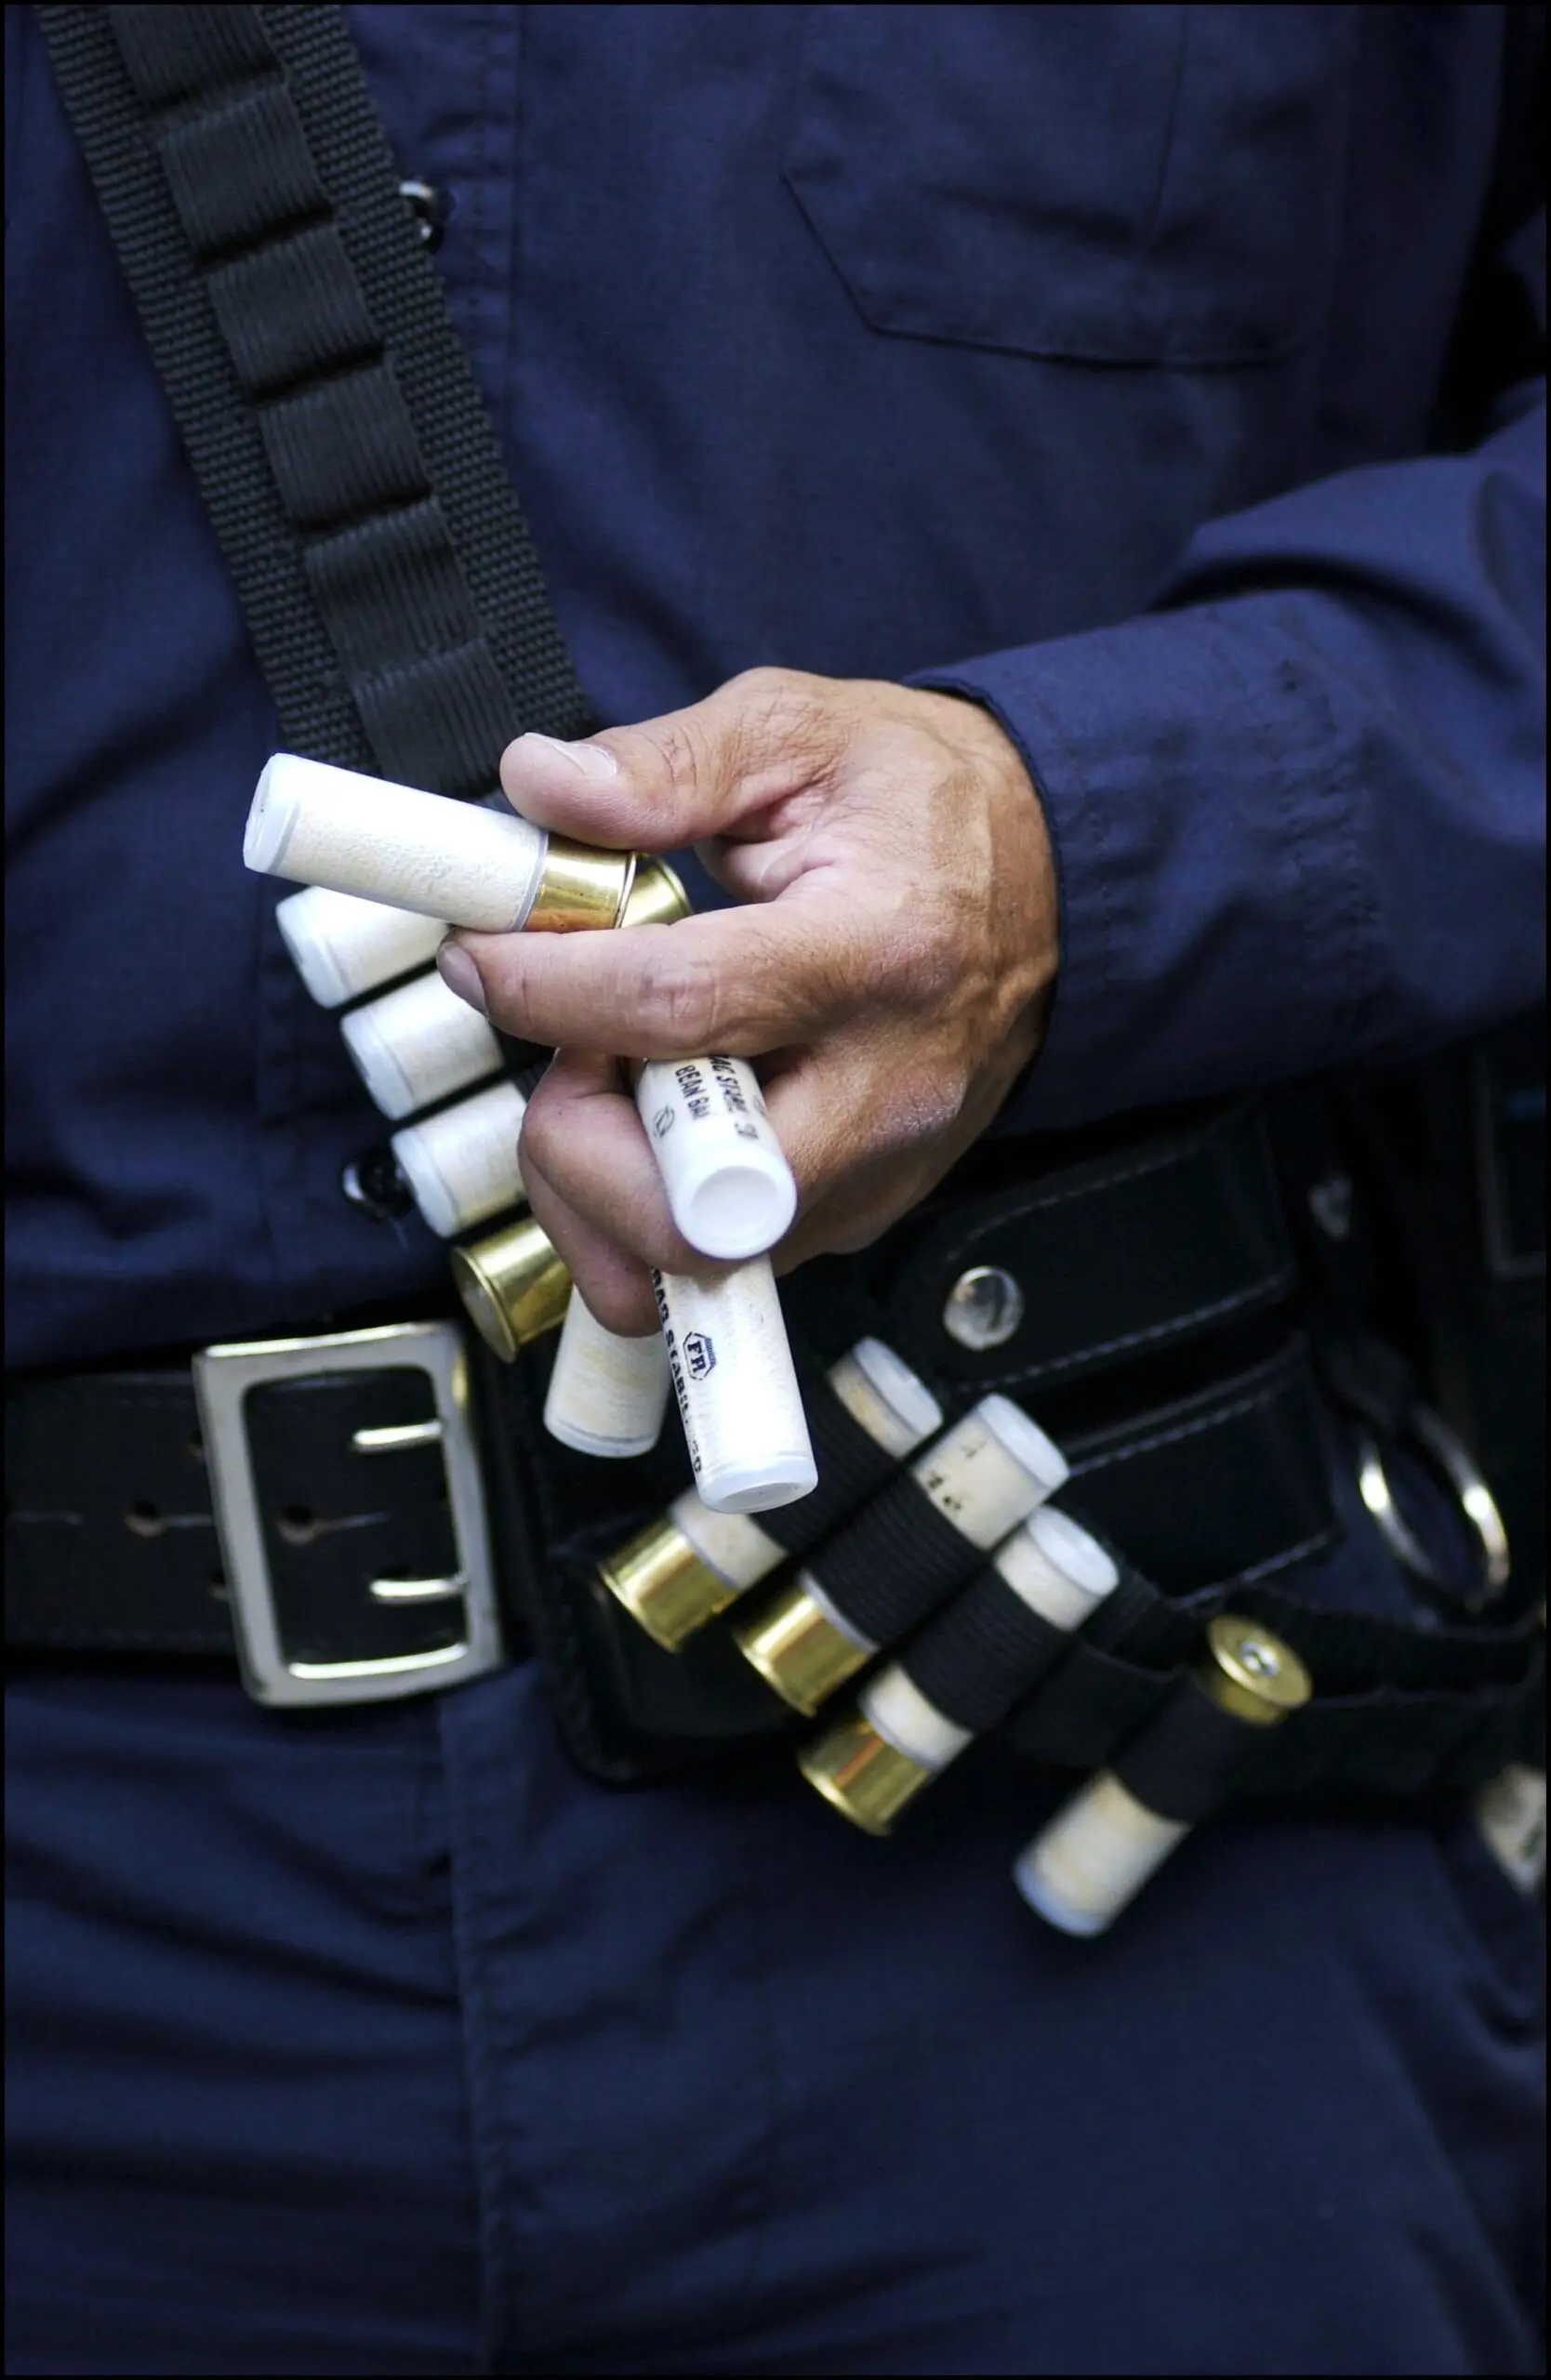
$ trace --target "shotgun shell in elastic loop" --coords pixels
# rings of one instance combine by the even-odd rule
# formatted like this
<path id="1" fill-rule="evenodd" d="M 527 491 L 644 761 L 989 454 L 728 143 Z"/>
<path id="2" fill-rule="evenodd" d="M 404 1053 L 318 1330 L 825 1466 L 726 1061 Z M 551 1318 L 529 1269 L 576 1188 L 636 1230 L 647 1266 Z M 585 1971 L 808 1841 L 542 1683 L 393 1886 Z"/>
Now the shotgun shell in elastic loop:
<path id="1" fill-rule="evenodd" d="M 1259 1624 L 1224 1612 L 1208 1622 L 1206 1652 L 1194 1665 L 1194 1675 L 1211 1699 L 1251 1726 L 1276 1726 L 1312 1698 L 1312 1679 L 1299 1654 Z"/>
<path id="2" fill-rule="evenodd" d="M 747 1621 L 736 1625 L 732 1633 L 742 1655 L 789 1707 L 810 1717 L 873 1657 L 879 1647 L 857 1632 L 852 1631 L 809 1571 L 803 1570 Z"/>
<path id="3" fill-rule="evenodd" d="M 602 1582 L 644 1631 L 665 1650 L 674 1651 L 711 1614 L 732 1600 L 736 1592 L 702 1560 L 669 1514 L 662 1514 L 598 1565 Z"/>
<path id="4" fill-rule="evenodd" d="M 1118 1566 L 1103 1546 L 1067 1514 L 1042 1506 L 996 1549 L 988 1572 L 932 1620 L 920 1636 L 865 1686 L 857 1702 L 798 1752 L 802 1776 L 842 1815 L 868 1833 L 885 1834 L 897 1816 L 975 1739 L 975 1728 L 997 1723 L 988 1716 L 969 1726 L 950 1714 L 922 1686 L 933 1683 L 932 1647 L 951 1659 L 957 1627 L 959 1682 L 995 1695 L 1003 1713 L 1048 1667 L 1063 1639 L 1082 1625 L 1120 1582 Z M 984 1633 L 987 1602 L 998 1598 L 1030 1614 L 1034 1636 L 1023 1642 Z M 971 1665 L 966 1681 L 966 1630 Z"/>
<path id="5" fill-rule="evenodd" d="M 911 1464 L 908 1476 L 971 1549 L 986 1552 L 1065 1482 L 1068 1469 L 1058 1449 L 1029 1418 L 1005 1397 L 995 1393 L 984 1398 Z M 848 1620 L 812 1569 L 804 1569 L 748 1621 L 732 1631 L 743 1655 L 791 1707 L 809 1716 L 880 1649 L 862 1626 Z"/>
<path id="6" fill-rule="evenodd" d="M 391 1146 L 426 1222 L 439 1236 L 449 1239 L 519 1205 L 526 1197 L 516 1150 L 527 1102 L 516 1083 L 504 1079 L 400 1130 L 391 1136 Z"/>
<path id="7" fill-rule="evenodd" d="M 1110 1767 L 1092 1778 L 1027 1845 L 1014 1867 L 1014 1883 L 1027 1904 L 1057 1929 L 1078 1937 L 1103 1933 L 1189 1832 L 1194 1821 L 1152 1808 Z M 1313 1690 L 1308 1672 L 1297 1653 L 1258 1623 L 1225 1613 L 1209 1623 L 1204 1654 L 1192 1667 L 1191 1679 L 1209 1703 L 1236 1721 L 1246 1735 L 1245 1752 L 1253 1732 L 1278 1726 L 1309 1700 Z M 1133 1750 L 1169 1716 L 1168 1707 L 1131 1743 Z"/>
<path id="8" fill-rule="evenodd" d="M 355 1009 L 342 1018 L 340 1029 L 347 1049 L 378 1108 L 393 1119 L 402 1120 L 485 1079 L 501 1067 L 501 1048 L 488 1022 L 431 971 Z"/>
<path id="9" fill-rule="evenodd" d="M 861 1831 L 879 1837 L 888 1834 L 895 1818 L 937 1772 L 888 1741 L 861 1709 L 855 1707 L 830 1725 L 817 1740 L 800 1748 L 797 1763 L 803 1777 L 837 1811 Z"/>
<path id="10" fill-rule="evenodd" d="M 786 1549 L 749 1514 L 712 1512 L 692 1488 L 599 1567 L 603 1581 L 655 1642 L 674 1652 L 691 1636 L 780 1565 Z M 943 1425 L 940 1406 L 914 1371 L 884 1342 L 867 1336 L 839 1358 L 827 1373 L 829 1388 L 854 1421 L 895 1461 L 903 1461 Z"/>
<path id="11" fill-rule="evenodd" d="M 441 920 L 316 885 L 290 894 L 276 906 L 274 919 L 310 995 L 323 1007 L 333 1010 L 431 961 L 446 929 Z"/>
<path id="12" fill-rule="evenodd" d="M 563 1323 L 572 1286 L 567 1268 L 537 1222 L 524 1215 L 472 1244 L 453 1249 L 450 1260 L 455 1284 L 466 1311 L 487 1345 L 502 1361 L 513 1361 L 521 1347 Z"/>

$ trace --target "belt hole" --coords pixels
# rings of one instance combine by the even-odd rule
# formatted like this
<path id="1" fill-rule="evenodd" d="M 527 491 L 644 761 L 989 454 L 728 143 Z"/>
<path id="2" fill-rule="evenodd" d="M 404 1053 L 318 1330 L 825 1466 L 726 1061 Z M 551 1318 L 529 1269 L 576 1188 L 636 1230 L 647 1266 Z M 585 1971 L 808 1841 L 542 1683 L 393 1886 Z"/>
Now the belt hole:
<path id="1" fill-rule="evenodd" d="M 202 1434 L 196 1429 L 190 1436 L 187 1442 L 187 1450 L 192 1460 L 203 1465 L 205 1461 L 205 1452 Z"/>
<path id="2" fill-rule="evenodd" d="M 277 1512 L 275 1524 L 279 1534 L 286 1544 L 300 1546 L 312 1542 L 321 1531 L 322 1525 L 311 1508 L 292 1504 Z"/>
<path id="3" fill-rule="evenodd" d="M 125 1525 L 129 1531 L 139 1537 L 149 1539 L 158 1537 L 165 1532 L 167 1525 L 157 1507 L 148 1501 L 138 1501 L 127 1508 L 124 1515 Z"/>
<path id="4" fill-rule="evenodd" d="M 223 1576 L 218 1572 L 211 1574 L 207 1583 L 207 1591 L 211 1598 L 225 1604 L 230 1601 L 229 1591 Z"/>

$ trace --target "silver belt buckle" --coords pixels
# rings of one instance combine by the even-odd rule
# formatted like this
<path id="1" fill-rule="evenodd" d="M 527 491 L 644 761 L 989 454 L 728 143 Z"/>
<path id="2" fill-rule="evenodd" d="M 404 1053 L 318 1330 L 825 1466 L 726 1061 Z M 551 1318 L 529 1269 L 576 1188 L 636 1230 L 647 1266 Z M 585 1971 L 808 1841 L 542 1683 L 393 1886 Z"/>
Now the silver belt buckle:
<path id="1" fill-rule="evenodd" d="M 457 1326 L 447 1321 L 403 1324 L 330 1336 L 211 1346 L 193 1358 L 193 1378 L 240 1664 L 247 1692 L 263 1704 L 283 1707 L 342 1705 L 405 1697 L 466 1682 L 498 1668 L 505 1659 L 495 1592 L 484 1498 L 473 1432 L 467 1355 Z M 387 1460 L 396 1449 L 438 1443 L 444 1464 L 457 1567 L 446 1578 L 372 1580 L 367 1592 L 385 1603 L 457 1602 L 462 1607 L 457 1640 L 445 1646 L 398 1656 L 325 1662 L 295 1659 L 283 1643 L 265 1548 L 258 1489 L 244 1416 L 244 1401 L 250 1389 L 272 1382 L 407 1366 L 424 1370 L 432 1384 L 434 1419 L 354 1433 L 354 1448 L 365 1460 Z"/>

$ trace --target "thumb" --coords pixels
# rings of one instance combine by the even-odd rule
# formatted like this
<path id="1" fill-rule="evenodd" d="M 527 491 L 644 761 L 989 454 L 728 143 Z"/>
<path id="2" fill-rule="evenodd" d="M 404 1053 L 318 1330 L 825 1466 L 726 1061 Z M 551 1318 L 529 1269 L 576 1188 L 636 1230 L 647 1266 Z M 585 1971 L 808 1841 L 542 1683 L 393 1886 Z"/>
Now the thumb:
<path id="1" fill-rule="evenodd" d="M 762 811 L 811 783 L 831 760 L 840 741 L 836 716 L 823 699 L 828 681 L 791 671 L 758 668 L 729 681 L 707 699 L 674 713 L 571 743 L 533 732 L 517 738 L 501 755 L 501 787 L 516 811 L 537 824 L 605 847 L 669 851 L 708 839 L 749 833 Z"/>

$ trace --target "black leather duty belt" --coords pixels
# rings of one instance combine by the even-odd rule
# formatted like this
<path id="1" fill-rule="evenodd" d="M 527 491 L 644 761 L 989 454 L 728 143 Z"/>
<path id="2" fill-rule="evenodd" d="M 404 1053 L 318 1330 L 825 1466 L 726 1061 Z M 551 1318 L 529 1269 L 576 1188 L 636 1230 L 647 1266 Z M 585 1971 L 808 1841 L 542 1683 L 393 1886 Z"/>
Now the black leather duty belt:
<path id="1" fill-rule="evenodd" d="M 469 1356 L 457 1325 L 438 1322 L 209 1351 L 190 1369 L 77 1374 L 13 1386 L 7 1400 L 7 1638 L 12 1648 L 179 1659 L 236 1654 L 257 1699 L 282 1705 L 380 1699 L 457 1684 L 497 1666 L 524 1632 L 510 1547 L 492 1545 Z M 1192 1394 L 1067 1441 L 1073 1474 L 1063 1500 L 1120 1540 L 1143 1544 L 1154 1567 L 1181 1588 L 1216 1587 L 1276 1574 L 1328 1544 L 1332 1531 L 1313 1382 L 1303 1342 L 1295 1338 L 1268 1357 Z M 772 1715 L 751 1673 L 744 1692 L 714 1692 L 694 1733 L 761 1733 Z M 558 1552 L 556 1588 L 622 1527 L 595 1516 L 584 1541 Z M 571 1618 L 612 1634 L 620 1625 L 612 1607 L 583 1593 Z M 694 1655 L 666 1667 L 696 1698 L 703 1665 Z M 630 1654 L 656 1665 L 650 1643 L 625 1637 Z M 600 1635 L 582 1659 L 616 1659 Z"/>
<path id="2" fill-rule="evenodd" d="M 506 1370 L 445 1321 L 209 1350 L 188 1366 L 20 1378 L 7 1386 L 7 1643 L 39 1651 L 170 1658 L 238 1655 L 250 1691 L 282 1705 L 378 1699 L 452 1685 L 496 1665 L 533 1630 L 578 1737 L 609 1733 L 608 1710 L 621 1706 L 625 1733 L 709 1744 L 769 1727 L 757 1680 L 713 1643 L 667 1660 L 594 1586 L 595 1558 L 688 1483 L 688 1461 L 673 1424 L 652 1457 L 613 1464 L 570 1453 L 541 1432 L 547 1350 Z M 1314 1384 L 1303 1342 L 1274 1310 L 1295 1281 L 1261 1125 L 1242 1111 L 948 1203 L 869 1265 L 822 1260 L 787 1283 L 788 1314 L 813 1371 L 867 1329 L 887 1339 L 933 1382 L 950 1416 L 993 1386 L 1021 1397 L 1063 1447 L 1073 1468 L 1067 1498 L 1174 1594 L 1277 1574 L 1328 1543 L 1333 1528 Z"/>
<path id="3" fill-rule="evenodd" d="M 467 1349 L 459 1327 L 445 1320 L 211 1349 L 180 1368 L 72 1374 L 11 1386 L 7 1395 L 7 1644 L 38 1650 L 180 1659 L 237 1654 L 248 1689 L 261 1701 L 288 1706 L 385 1699 L 458 1683 L 495 1668 L 506 1658 Z"/>

